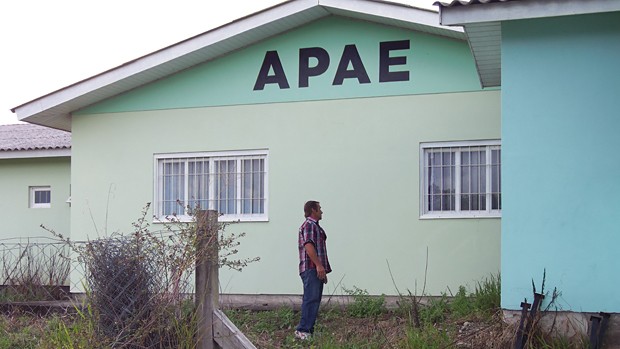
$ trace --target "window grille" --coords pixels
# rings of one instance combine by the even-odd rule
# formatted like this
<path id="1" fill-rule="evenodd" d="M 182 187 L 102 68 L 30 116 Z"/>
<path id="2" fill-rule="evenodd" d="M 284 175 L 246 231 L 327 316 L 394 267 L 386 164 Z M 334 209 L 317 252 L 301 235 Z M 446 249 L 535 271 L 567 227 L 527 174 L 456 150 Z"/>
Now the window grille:
<path id="1" fill-rule="evenodd" d="M 421 145 L 421 169 L 422 217 L 434 218 L 449 217 L 466 217 L 497 216 L 501 215 L 501 145 L 496 140 L 491 142 L 425 143 Z"/>
<path id="2" fill-rule="evenodd" d="M 187 218 L 188 209 L 196 208 L 216 210 L 222 215 L 221 220 L 267 220 L 267 152 L 239 152 L 237 153 L 212 153 L 161 155 L 156 156 L 156 208 L 158 217 L 173 216 Z"/>

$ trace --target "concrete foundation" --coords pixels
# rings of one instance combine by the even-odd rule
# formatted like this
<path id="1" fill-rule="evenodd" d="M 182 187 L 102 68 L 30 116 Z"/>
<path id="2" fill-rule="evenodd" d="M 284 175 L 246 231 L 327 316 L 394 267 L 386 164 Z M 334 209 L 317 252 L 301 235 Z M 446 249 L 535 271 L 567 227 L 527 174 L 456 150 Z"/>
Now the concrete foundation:
<path id="1" fill-rule="evenodd" d="M 599 316 L 599 313 L 570 312 L 561 311 L 547 311 L 541 313 L 541 317 L 538 319 L 537 324 L 542 331 L 555 335 L 576 340 L 582 340 L 585 344 L 589 343 L 591 330 L 591 316 Z M 603 344 L 598 348 L 607 349 L 620 349 L 620 314 L 616 313 L 612 313 L 603 338 Z M 518 327 L 521 317 L 521 312 L 514 310 L 503 310 L 504 321 L 509 325 Z"/>

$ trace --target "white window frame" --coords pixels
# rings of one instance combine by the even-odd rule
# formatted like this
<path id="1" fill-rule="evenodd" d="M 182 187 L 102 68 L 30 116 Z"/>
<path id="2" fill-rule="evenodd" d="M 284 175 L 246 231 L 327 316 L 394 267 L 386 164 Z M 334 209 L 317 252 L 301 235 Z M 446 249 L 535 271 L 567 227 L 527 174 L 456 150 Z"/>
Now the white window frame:
<path id="1" fill-rule="evenodd" d="M 420 143 L 420 150 L 419 154 L 420 166 L 420 219 L 426 219 L 449 218 L 501 218 L 501 208 L 493 210 L 491 202 L 492 171 L 491 157 L 492 155 L 490 150 L 497 149 L 501 149 L 501 140 L 482 140 L 480 141 L 431 142 Z M 469 147 L 486 147 L 486 178 L 487 178 L 485 190 L 486 200 L 486 210 L 467 210 L 461 211 L 461 156 L 455 156 L 455 209 L 452 211 L 428 211 L 426 198 L 429 196 L 427 184 L 426 171 L 427 165 L 426 150 L 441 148 L 466 148 Z M 500 184 L 501 182 L 501 159 L 500 161 Z"/>
<path id="2" fill-rule="evenodd" d="M 248 222 L 268 222 L 269 193 L 268 183 L 269 167 L 269 150 L 263 150 L 228 151 L 218 152 L 164 153 L 154 155 L 154 203 L 153 208 L 156 221 L 165 221 L 166 217 L 163 213 L 163 208 L 161 204 L 163 196 L 163 186 L 160 176 L 160 160 L 175 159 L 209 158 L 210 164 L 209 169 L 213 169 L 213 162 L 220 160 L 237 160 L 237 178 L 236 183 L 237 203 L 237 212 L 241 212 L 241 207 L 242 202 L 239 198 L 242 192 L 242 186 L 240 162 L 246 157 L 259 156 L 264 160 L 264 181 L 263 185 L 264 195 L 264 212 L 256 214 L 221 214 L 218 221 L 225 222 L 231 222 L 235 221 Z M 213 209 L 215 197 L 214 181 L 209 180 L 209 201 L 211 206 L 203 209 Z M 191 219 L 187 211 L 182 215 L 177 215 L 176 218 L 182 221 L 190 221 Z M 184 190 L 186 199 L 189 191 L 188 185 L 186 182 Z M 185 170 L 185 177 L 189 173 Z"/>
<path id="3" fill-rule="evenodd" d="M 30 186 L 29 189 L 29 207 L 32 208 L 51 208 L 51 186 Z M 48 203 L 36 203 L 35 201 L 36 193 L 38 192 L 42 192 L 45 191 L 49 192 L 50 196 L 50 202 Z"/>

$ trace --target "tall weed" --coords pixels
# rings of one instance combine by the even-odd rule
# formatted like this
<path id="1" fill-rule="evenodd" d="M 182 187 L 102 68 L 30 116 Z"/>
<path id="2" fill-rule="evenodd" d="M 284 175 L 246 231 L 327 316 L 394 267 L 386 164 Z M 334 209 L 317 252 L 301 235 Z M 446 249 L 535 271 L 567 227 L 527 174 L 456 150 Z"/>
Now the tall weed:
<path id="1" fill-rule="evenodd" d="M 446 319 L 450 312 L 450 306 L 449 301 L 445 293 L 440 297 L 436 298 L 432 298 L 427 305 L 421 307 L 420 312 L 420 319 L 423 325 L 431 325 L 436 324 L 442 322 Z"/>
<path id="2" fill-rule="evenodd" d="M 431 324 L 427 324 L 418 329 L 409 328 L 404 342 L 402 348 L 411 349 L 436 349 L 449 347 L 452 341 L 447 331 L 438 328 Z"/>
<path id="3" fill-rule="evenodd" d="M 476 299 L 473 294 L 468 293 L 465 286 L 460 286 L 457 294 L 453 296 L 453 299 L 450 305 L 451 310 L 453 315 L 458 318 L 464 318 L 469 316 L 473 314 L 476 310 L 475 305 Z"/>
<path id="4" fill-rule="evenodd" d="M 385 309 L 384 302 L 385 304 L 385 295 L 377 296 L 370 296 L 367 290 L 358 288 L 354 285 L 353 289 L 348 289 L 343 287 L 343 291 L 353 298 L 353 302 L 347 306 L 347 311 L 350 316 L 360 318 L 371 317 L 375 317 L 383 313 Z"/>
<path id="5" fill-rule="evenodd" d="M 474 308 L 478 311 L 484 313 L 492 313 L 500 308 L 501 300 L 501 275 L 499 274 L 493 274 L 477 283 L 474 293 Z"/>

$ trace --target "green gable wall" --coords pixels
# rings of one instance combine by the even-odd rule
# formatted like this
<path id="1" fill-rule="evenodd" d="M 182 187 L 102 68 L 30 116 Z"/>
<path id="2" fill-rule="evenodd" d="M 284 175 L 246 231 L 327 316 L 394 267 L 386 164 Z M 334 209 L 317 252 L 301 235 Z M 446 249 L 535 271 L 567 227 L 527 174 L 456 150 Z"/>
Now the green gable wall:
<path id="1" fill-rule="evenodd" d="M 247 233 L 239 249 L 242 256 L 260 256 L 261 261 L 247 267 L 241 273 L 221 270 L 221 286 L 224 293 L 267 294 L 300 294 L 301 288 L 297 268 L 297 230 L 303 219 L 303 203 L 310 199 L 320 200 L 324 213 L 322 224 L 328 233 L 328 248 L 333 269 L 326 292 L 342 294 L 341 286 L 357 286 L 375 294 L 396 294 L 387 263 L 401 292 L 421 292 L 424 279 L 426 252 L 428 248 L 427 293 L 436 295 L 474 282 L 499 271 L 500 219 L 419 219 L 419 142 L 491 139 L 500 139 L 500 92 L 475 92 L 276 103 L 83 115 L 74 116 L 72 125 L 73 159 L 73 199 L 71 233 L 74 239 L 93 238 L 105 231 L 132 231 L 131 223 L 139 217 L 142 207 L 153 200 L 154 154 L 158 153 L 269 149 L 269 221 L 237 224 L 229 227 L 229 231 L 243 231 Z"/>
<path id="2" fill-rule="evenodd" d="M 79 114 L 118 112 L 264 103 L 334 99 L 379 96 L 474 91 L 479 89 L 479 81 L 467 42 L 407 30 L 336 17 L 330 17 L 251 46 L 103 102 L 83 110 Z M 391 57 L 405 56 L 408 64 L 391 66 L 391 71 L 410 71 L 410 80 L 379 83 L 379 42 L 410 40 L 410 49 L 392 51 Z M 309 78 L 309 86 L 305 88 L 298 87 L 299 63 L 299 49 L 319 46 L 328 51 L 330 58 L 329 68 L 323 75 Z M 371 82 L 367 84 L 360 84 L 357 79 L 345 79 L 341 86 L 332 85 L 344 47 L 350 44 L 356 45 Z M 277 51 L 291 88 L 281 90 L 277 84 L 267 84 L 262 92 L 253 90 L 266 51 Z M 311 59 L 310 66 L 317 63 Z"/>
<path id="3" fill-rule="evenodd" d="M 502 307 L 516 310 L 524 298 L 532 299 L 532 279 L 540 286 L 545 268 L 547 291 L 556 287 L 562 294 L 559 304 L 563 310 L 595 312 L 620 312 L 620 301 L 617 296 L 620 264 L 617 254 L 620 238 L 618 220 L 620 209 L 620 158 L 618 154 L 620 147 L 620 102 L 618 84 L 620 76 L 620 13 L 573 16 L 504 22 L 502 26 L 502 162 L 503 170 L 502 265 Z"/>

